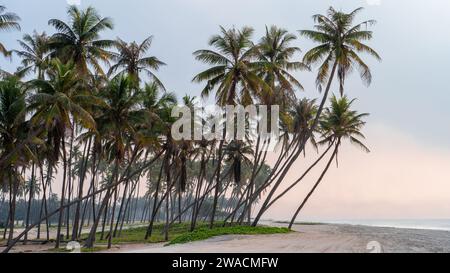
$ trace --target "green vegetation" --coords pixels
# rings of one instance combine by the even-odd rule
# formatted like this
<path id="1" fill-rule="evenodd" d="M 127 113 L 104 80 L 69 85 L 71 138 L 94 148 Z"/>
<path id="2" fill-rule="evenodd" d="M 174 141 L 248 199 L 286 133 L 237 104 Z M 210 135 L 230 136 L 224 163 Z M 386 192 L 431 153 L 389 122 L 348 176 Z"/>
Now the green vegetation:
<path id="1" fill-rule="evenodd" d="M 271 227 L 259 226 L 255 227 L 249 226 L 232 226 L 230 227 L 221 227 L 212 229 L 206 228 L 201 228 L 196 230 L 192 232 L 188 232 L 180 235 L 170 241 L 168 245 L 188 243 L 189 242 L 203 240 L 216 236 L 227 235 L 245 235 L 268 234 L 287 233 L 291 231 L 287 228 Z"/>

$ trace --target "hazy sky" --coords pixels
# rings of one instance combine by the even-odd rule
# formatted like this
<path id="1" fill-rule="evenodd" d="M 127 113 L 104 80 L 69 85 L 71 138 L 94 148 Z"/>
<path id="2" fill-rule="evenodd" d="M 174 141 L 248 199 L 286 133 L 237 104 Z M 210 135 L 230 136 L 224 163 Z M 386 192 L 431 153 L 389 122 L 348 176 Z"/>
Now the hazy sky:
<path id="1" fill-rule="evenodd" d="M 356 104 L 358 110 L 370 113 L 366 133 L 372 153 L 366 155 L 354 147 L 342 149 L 340 167 L 331 171 L 305 211 L 303 216 L 323 219 L 356 218 L 450 218 L 450 125 L 450 94 L 448 85 L 450 57 L 450 35 L 448 31 L 450 24 L 450 0 L 337 0 L 333 1 L 313 0 L 162 0 L 155 1 L 141 0 L 116 1 L 106 0 L 93 1 L 81 0 L 81 7 L 92 5 L 98 9 L 102 15 L 114 18 L 115 30 L 104 33 L 105 38 L 120 37 L 126 41 L 136 40 L 140 42 L 149 35 L 155 36 L 151 52 L 169 65 L 158 73 L 168 89 L 180 95 L 188 94 L 197 95 L 203 86 L 191 83 L 191 78 L 204 67 L 193 59 L 192 52 L 206 47 L 208 38 L 217 32 L 219 24 L 226 27 L 247 25 L 255 28 L 255 42 L 263 34 L 265 25 L 275 24 L 294 33 L 300 29 L 310 29 L 313 24 L 311 16 L 317 13 L 324 13 L 330 5 L 342 10 L 349 11 L 361 6 L 365 7 L 358 20 L 375 19 L 379 22 L 373 28 L 375 36 L 370 45 L 377 50 L 384 60 L 380 64 L 369 57 L 365 57 L 373 72 L 373 84 L 367 89 L 361 82 L 357 74 L 352 75 L 345 85 L 348 96 L 359 98 Z M 47 25 L 48 18 L 66 19 L 67 2 L 63 0 L 8 0 L 2 2 L 9 10 L 18 13 L 22 18 L 22 31 L 27 34 L 34 30 L 53 32 Z M 308 184 L 304 184 L 270 212 L 268 216 L 287 219 L 300 200 Z M 318 96 L 314 83 L 315 74 L 302 72 L 296 75 L 308 91 L 297 95 L 312 97 Z M 0 33 L 2 42 L 9 48 L 14 48 L 22 34 L 16 32 Z M 0 68 L 8 70 L 15 69 L 17 58 L 11 63 L 0 57 Z M 313 45 L 305 39 L 301 38 L 295 43 L 305 51 Z M 293 170 L 289 175 L 293 180 L 296 174 Z"/>

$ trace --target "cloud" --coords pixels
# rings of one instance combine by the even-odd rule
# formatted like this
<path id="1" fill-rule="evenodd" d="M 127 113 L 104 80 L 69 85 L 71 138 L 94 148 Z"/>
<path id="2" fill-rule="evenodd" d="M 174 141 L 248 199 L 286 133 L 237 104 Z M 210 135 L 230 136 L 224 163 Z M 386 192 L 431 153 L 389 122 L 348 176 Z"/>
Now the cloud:
<path id="1" fill-rule="evenodd" d="M 67 4 L 72 5 L 77 5 L 77 6 L 81 5 L 81 0 L 66 0 Z"/>

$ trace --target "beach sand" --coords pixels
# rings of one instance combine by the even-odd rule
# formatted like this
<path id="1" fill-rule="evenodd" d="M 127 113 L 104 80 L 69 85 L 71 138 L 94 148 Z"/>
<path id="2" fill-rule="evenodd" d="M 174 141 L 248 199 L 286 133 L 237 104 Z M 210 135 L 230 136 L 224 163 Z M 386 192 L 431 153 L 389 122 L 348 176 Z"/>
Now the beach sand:
<path id="1" fill-rule="evenodd" d="M 137 253 L 362 253 L 375 252 L 398 253 L 450 252 L 450 231 L 415 229 L 404 229 L 384 227 L 359 226 L 339 224 L 298 224 L 293 227 L 293 232 L 285 234 L 259 235 L 230 235 L 214 237 L 207 240 L 169 246 L 165 246 L 165 243 L 151 244 L 127 244 L 115 246 L 106 252 Z M 52 247 L 51 244 L 45 245 L 26 245 L 18 244 L 12 252 L 43 252 Z M 279 226 L 287 226 L 285 224 L 270 222 L 262 222 L 266 225 Z"/>
<path id="2" fill-rule="evenodd" d="M 112 251 L 117 252 L 140 253 L 257 253 L 355 253 L 382 252 L 390 253 L 439 252 L 450 252 L 450 232 L 446 231 L 411 229 L 399 229 L 395 228 L 326 224 L 315 224 L 313 225 L 297 225 L 293 227 L 294 232 L 286 234 L 260 235 L 231 235 L 215 237 L 207 240 L 178 245 L 167 246 L 163 244 L 149 245 L 126 245 Z"/>

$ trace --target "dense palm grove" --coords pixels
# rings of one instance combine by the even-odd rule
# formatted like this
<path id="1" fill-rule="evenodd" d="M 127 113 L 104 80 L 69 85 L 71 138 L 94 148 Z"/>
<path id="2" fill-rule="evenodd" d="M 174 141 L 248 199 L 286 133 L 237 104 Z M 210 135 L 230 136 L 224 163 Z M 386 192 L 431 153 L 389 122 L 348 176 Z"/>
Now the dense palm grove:
<path id="1" fill-rule="evenodd" d="M 291 221 L 291 225 L 336 159 L 342 142 L 349 141 L 367 152 L 362 131 L 364 115 L 352 110 L 352 100 L 345 96 L 345 80 L 355 68 L 363 81 L 370 85 L 371 73 L 360 54 L 368 54 L 380 60 L 377 53 L 363 42 L 372 39 L 372 32 L 366 29 L 374 20 L 355 24 L 355 17 L 362 9 L 347 13 L 330 8 L 325 15 L 314 15 L 314 30 L 301 30 L 299 35 L 319 44 L 305 53 L 302 60 L 293 59 L 301 50 L 295 46 L 297 36 L 277 26 L 266 27 L 265 36 L 255 42 L 251 27 L 224 29 L 210 39 L 208 48 L 193 52 L 195 59 L 210 67 L 194 76 L 193 81 L 204 84 L 201 97 L 215 96 L 217 105 L 279 105 L 281 136 L 278 145 L 277 161 L 266 163 L 270 139 L 175 141 L 171 135 L 171 125 L 177 120 L 170 115 L 176 105 L 196 106 L 197 98 L 187 95 L 180 100 L 166 89 L 156 74 L 165 63 L 149 53 L 152 41 L 152 35 L 139 43 L 102 39 L 102 32 L 113 28 L 112 19 L 101 16 L 94 8 L 80 9 L 72 5 L 68 10 L 68 20 L 51 19 L 48 23 L 55 31 L 51 34 L 36 32 L 25 34 L 19 42 L 20 48 L 8 49 L 0 42 L 0 52 L 7 58 L 19 59 L 21 64 L 16 71 L 1 71 L 0 92 L 0 149 L 1 223 L 7 251 L 19 241 L 26 243 L 30 235 L 55 239 L 57 249 L 62 241 L 83 239 L 85 247 L 93 247 L 96 240 L 107 239 L 110 248 L 112 238 L 118 236 L 126 224 L 137 222 L 148 225 L 146 239 L 151 237 L 155 222 L 164 222 L 166 240 L 170 224 L 183 221 L 189 223 L 192 231 L 200 221 L 209 223 L 211 229 L 216 222 L 257 225 L 266 211 L 324 161 L 326 165 L 306 198 L 299 198 L 299 207 Z M 319 101 L 298 97 L 304 86 L 293 76 L 293 72 L 316 73 L 316 83 L 321 96 Z M 0 31 L 20 31 L 20 17 L 0 6 Z M 299 178 L 287 185 L 285 178 L 293 163 L 305 156 L 315 157 L 315 162 L 296 173 Z M 331 95 L 334 80 L 339 83 L 339 95 Z M 209 116 L 201 121 L 207 127 Z M 49 233 L 52 226 L 56 231 L 55 236 Z M 17 235 L 14 228 L 24 230 Z"/>

